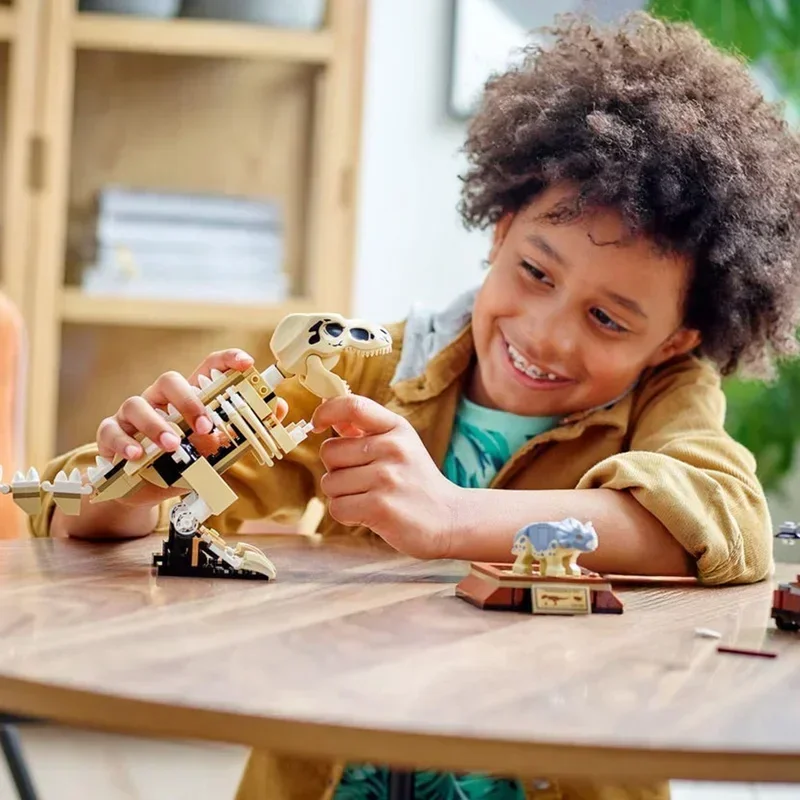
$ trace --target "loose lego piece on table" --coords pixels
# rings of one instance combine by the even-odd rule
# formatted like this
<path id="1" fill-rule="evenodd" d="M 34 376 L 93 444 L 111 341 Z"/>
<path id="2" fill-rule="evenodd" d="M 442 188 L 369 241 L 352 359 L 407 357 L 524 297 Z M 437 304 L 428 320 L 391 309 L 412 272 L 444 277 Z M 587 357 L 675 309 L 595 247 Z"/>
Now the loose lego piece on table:
<path id="1" fill-rule="evenodd" d="M 791 541 L 793 543 L 800 540 L 800 529 L 795 521 L 785 521 L 780 526 L 774 538 Z"/>
<path id="2" fill-rule="evenodd" d="M 284 425 L 276 415 L 278 400 L 274 390 L 284 380 L 296 376 L 302 385 L 321 399 L 349 393 L 349 386 L 331 371 L 347 349 L 365 357 L 391 352 L 392 339 L 386 330 L 371 323 L 327 314 L 291 314 L 280 322 L 271 339 L 271 348 L 277 362 L 260 373 L 254 366 L 246 370 L 211 371 L 210 376 L 199 375 L 194 390 L 215 425 L 215 431 L 223 434 L 223 445 L 213 454 L 202 457 L 190 443 L 191 427 L 171 405 L 164 415 L 181 441 L 177 451 L 169 453 L 139 433 L 138 438 L 145 452 L 137 461 L 96 459 L 96 466 L 88 471 L 93 503 L 125 497 L 135 492 L 148 482 L 163 488 L 175 486 L 186 489 L 188 494 L 172 509 L 168 535 L 160 552 L 153 555 L 153 564 L 160 575 L 275 579 L 276 569 L 263 552 L 251 545 L 240 543 L 230 548 L 218 532 L 203 525 L 204 521 L 225 511 L 238 498 L 220 475 L 247 452 L 252 452 L 259 463 L 271 467 L 308 437 L 313 425 L 304 421 Z"/>
<path id="3" fill-rule="evenodd" d="M 706 628 L 695 628 L 695 635 L 701 638 L 716 639 L 720 639 L 722 634 L 715 630 Z"/>
<path id="4" fill-rule="evenodd" d="M 768 658 L 776 658 L 778 653 L 762 650 L 720 645 L 717 648 L 717 652 L 730 654 Z"/>
<path id="5" fill-rule="evenodd" d="M 794 582 L 782 583 L 773 591 L 773 596 L 771 612 L 771 617 L 779 629 L 785 631 L 800 631 L 800 573 Z"/>
<path id="6" fill-rule="evenodd" d="M 800 630 L 800 573 L 794 582 L 782 583 L 773 591 L 771 618 L 775 620 L 776 627 L 781 630 L 790 632 Z M 785 541 L 793 545 L 800 540 L 800 528 L 794 521 L 785 521 L 780 526 L 775 536 L 776 539 Z"/>

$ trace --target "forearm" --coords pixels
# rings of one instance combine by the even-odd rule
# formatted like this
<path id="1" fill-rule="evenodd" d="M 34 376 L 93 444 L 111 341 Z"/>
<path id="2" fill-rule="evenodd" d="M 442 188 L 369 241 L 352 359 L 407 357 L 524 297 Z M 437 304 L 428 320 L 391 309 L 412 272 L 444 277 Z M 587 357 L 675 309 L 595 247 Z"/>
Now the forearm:
<path id="1" fill-rule="evenodd" d="M 87 495 L 82 498 L 80 515 L 66 515 L 57 506 L 54 510 L 50 526 L 50 536 L 55 537 L 92 538 L 136 538 L 146 536 L 153 532 L 158 520 L 158 507 L 147 505 L 138 506 L 124 505 L 115 501 L 91 504 Z"/>
<path id="2" fill-rule="evenodd" d="M 463 500 L 459 505 L 447 557 L 472 561 L 507 562 L 512 560 L 511 551 L 513 536 L 523 526 L 536 521 L 557 521 L 571 516 L 583 522 L 592 522 L 598 536 L 599 546 L 594 552 L 582 554 L 577 561 L 585 568 L 605 573 L 673 575 L 694 575 L 694 564 L 690 556 L 664 526 L 627 492 L 605 489 L 526 491 L 522 490 L 464 489 Z"/>

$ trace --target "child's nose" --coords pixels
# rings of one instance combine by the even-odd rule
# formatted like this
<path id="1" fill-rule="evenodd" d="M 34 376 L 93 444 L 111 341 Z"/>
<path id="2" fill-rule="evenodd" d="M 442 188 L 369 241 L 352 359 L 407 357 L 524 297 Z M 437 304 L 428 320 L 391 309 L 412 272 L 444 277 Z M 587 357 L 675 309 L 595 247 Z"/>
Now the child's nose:
<path id="1" fill-rule="evenodd" d="M 570 361 L 575 355 L 578 350 L 580 341 L 580 330 L 571 315 L 555 312 L 535 315 L 529 322 L 532 339 L 536 342 L 538 355 L 553 368 L 560 364 L 565 367 L 569 365 Z"/>

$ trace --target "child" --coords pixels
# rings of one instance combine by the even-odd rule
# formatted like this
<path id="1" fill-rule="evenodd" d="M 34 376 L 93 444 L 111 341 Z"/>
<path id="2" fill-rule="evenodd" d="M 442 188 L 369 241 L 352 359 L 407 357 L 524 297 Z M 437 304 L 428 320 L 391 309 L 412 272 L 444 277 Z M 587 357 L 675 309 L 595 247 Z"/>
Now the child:
<path id="1" fill-rule="evenodd" d="M 213 524 L 226 536 L 248 518 L 297 516 L 313 493 L 330 501 L 321 532 L 328 536 L 372 531 L 404 553 L 421 558 L 509 561 L 513 533 L 527 522 L 575 517 L 595 523 L 600 548 L 580 558 L 583 566 L 600 571 L 697 576 L 707 584 L 759 581 L 771 571 L 771 521 L 752 455 L 726 434 L 720 377 L 742 366 L 765 370 L 772 356 L 793 353 L 800 236 L 800 145 L 739 63 L 715 50 L 695 30 L 637 14 L 609 30 L 563 19 L 548 50 L 531 49 L 523 65 L 491 80 L 466 142 L 470 167 L 464 179 L 461 213 L 468 226 L 494 226 L 489 271 L 482 285 L 439 315 L 414 314 L 393 329 L 394 353 L 378 360 L 344 356 L 338 368 L 356 394 L 321 403 L 290 380 L 281 386 L 292 419 L 313 417 L 317 432 L 272 471 L 245 459 L 225 474 L 242 499 Z M 171 372 L 102 423 L 95 443 L 58 458 L 45 473 L 90 464 L 97 452 L 133 456 L 140 450 L 130 435 L 139 430 L 154 438 L 166 430 L 152 406 L 173 402 L 203 435 L 211 428 L 184 378 Z M 130 500 L 136 506 L 92 506 L 80 517 L 65 518 L 48 503 L 33 525 L 35 535 L 143 535 L 165 529 L 167 495 L 155 489 Z M 667 787 L 551 785 L 548 789 L 524 788 L 527 797 L 598 798 L 667 797 Z M 233 351 L 210 356 L 199 369 L 249 366 L 250 357 Z M 497 780 L 497 797 L 522 796 L 522 785 Z M 343 782 L 357 798 L 359 771 L 348 767 Z M 315 793 L 341 773 L 323 769 Z M 298 767 L 297 780 L 317 774 Z"/>

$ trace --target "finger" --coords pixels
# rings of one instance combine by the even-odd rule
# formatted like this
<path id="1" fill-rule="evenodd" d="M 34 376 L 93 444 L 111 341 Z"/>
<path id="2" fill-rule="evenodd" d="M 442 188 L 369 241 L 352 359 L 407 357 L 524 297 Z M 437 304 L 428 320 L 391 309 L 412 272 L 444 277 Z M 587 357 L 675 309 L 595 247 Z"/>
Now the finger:
<path id="1" fill-rule="evenodd" d="M 173 428 L 143 396 L 134 396 L 127 399 L 122 405 L 116 416 L 121 428 L 129 434 L 138 431 L 167 451 L 174 451 L 179 446 L 180 438 L 175 432 Z"/>
<path id="2" fill-rule="evenodd" d="M 144 452 L 142 445 L 134 438 L 137 432 L 141 432 L 167 451 L 176 449 L 180 440 L 143 398 L 129 398 L 116 416 L 105 418 L 98 427 L 97 434 L 98 453 L 103 457 L 110 458 L 115 455 L 132 460 L 141 457 Z M 126 418 L 127 413 L 133 420 Z"/>
<path id="3" fill-rule="evenodd" d="M 181 414 L 186 421 L 196 433 L 205 434 L 210 433 L 213 427 L 213 423 L 204 406 L 200 401 L 195 389 L 184 376 L 177 372 L 171 371 L 162 375 L 147 389 L 142 393 L 142 397 L 153 406 L 166 408 L 170 405 Z"/>
<path id="4" fill-rule="evenodd" d="M 285 418 L 287 414 L 289 409 L 288 402 L 282 398 L 278 398 L 276 408 L 273 410 L 278 420 L 281 421 Z"/>
<path id="5" fill-rule="evenodd" d="M 321 444 L 319 451 L 320 457 L 325 467 L 329 472 L 345 468 L 355 467 L 372 463 L 376 458 L 380 457 L 380 437 L 371 436 L 355 438 L 334 438 L 328 439 Z"/>
<path id="6" fill-rule="evenodd" d="M 99 456 L 109 459 L 118 454 L 123 458 L 136 459 L 143 453 L 141 446 L 131 435 L 134 431 L 123 429 L 116 417 L 108 417 L 101 421 L 97 429 L 96 438 Z"/>
<path id="7" fill-rule="evenodd" d="M 372 464 L 348 469 L 344 469 L 324 474 L 320 481 L 320 487 L 324 494 L 333 499 L 346 496 L 363 494 L 374 488 L 376 479 L 376 469 Z"/>
<path id="8" fill-rule="evenodd" d="M 198 375 L 202 374 L 210 379 L 212 369 L 224 372 L 229 369 L 243 371 L 254 365 L 254 359 L 246 351 L 236 348 L 231 348 L 213 352 L 207 356 L 189 377 L 189 382 L 198 386 Z"/>
<path id="9" fill-rule="evenodd" d="M 353 526 L 366 524 L 368 512 L 368 494 L 357 494 L 340 497 L 330 500 L 328 507 L 329 513 L 333 519 L 344 525 Z"/>
<path id="10" fill-rule="evenodd" d="M 332 425 L 333 428 L 336 433 L 343 437 L 354 438 L 364 436 L 364 432 L 359 428 L 351 423 L 345 423 L 341 425 Z"/>
<path id="11" fill-rule="evenodd" d="M 353 425 L 366 434 L 376 434 L 385 433 L 397 427 L 400 417 L 380 404 L 368 398 L 355 394 L 349 394 L 345 396 L 331 398 L 325 401 L 318 406 L 312 418 L 315 432 L 320 432 L 334 426 Z"/>

